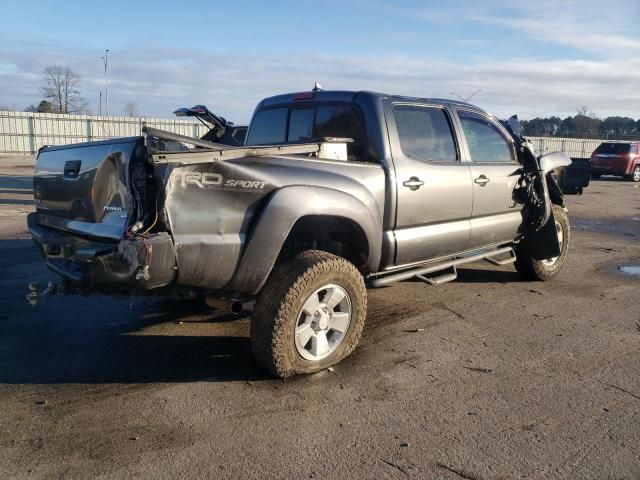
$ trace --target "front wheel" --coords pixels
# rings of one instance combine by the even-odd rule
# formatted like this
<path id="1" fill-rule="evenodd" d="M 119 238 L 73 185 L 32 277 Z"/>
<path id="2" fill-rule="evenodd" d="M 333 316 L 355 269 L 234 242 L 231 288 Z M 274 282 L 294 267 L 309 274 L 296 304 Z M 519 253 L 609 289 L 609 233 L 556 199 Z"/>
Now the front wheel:
<path id="1" fill-rule="evenodd" d="M 274 270 L 258 297 L 251 323 L 251 342 L 254 355 L 258 363 L 273 374 L 283 378 L 299 373 L 312 373 L 332 366 L 347 356 L 356 348 L 365 323 L 367 298 L 363 277 L 353 265 L 343 258 L 324 252 L 311 250 L 301 253 L 293 260 Z"/>
<path id="2" fill-rule="evenodd" d="M 525 237 L 515 248 L 516 255 L 515 268 L 525 279 L 545 281 L 550 279 L 559 273 L 566 259 L 568 251 L 570 236 L 570 229 L 568 217 L 565 209 L 557 205 L 552 205 L 556 231 L 560 248 L 560 255 L 558 256 L 543 260 L 536 260 L 533 255 L 531 242 Z"/>
<path id="3" fill-rule="evenodd" d="M 629 179 L 633 181 L 634 182 L 640 182 L 640 165 L 636 165 L 632 172 L 629 176 Z"/>

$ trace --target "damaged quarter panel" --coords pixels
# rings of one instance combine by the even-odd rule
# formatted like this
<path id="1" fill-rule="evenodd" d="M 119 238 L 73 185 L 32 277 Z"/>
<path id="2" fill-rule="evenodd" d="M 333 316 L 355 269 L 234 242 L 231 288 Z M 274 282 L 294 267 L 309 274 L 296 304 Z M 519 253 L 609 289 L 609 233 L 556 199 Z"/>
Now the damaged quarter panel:
<path id="1" fill-rule="evenodd" d="M 363 163 L 312 159 L 300 156 L 247 157 L 230 160 L 213 160 L 203 151 L 203 162 L 180 166 L 180 154 L 170 155 L 170 163 L 165 172 L 166 190 L 165 206 L 168 223 L 175 242 L 178 271 L 178 283 L 202 288 L 232 290 L 239 293 L 252 293 L 263 284 L 276 260 L 283 242 L 297 219 L 305 215 L 329 215 L 346 217 L 358 224 L 368 237 L 370 253 L 368 260 L 369 267 L 375 270 L 379 264 L 385 189 L 385 176 L 381 165 Z M 230 283 L 239 263 L 236 279 Z"/>

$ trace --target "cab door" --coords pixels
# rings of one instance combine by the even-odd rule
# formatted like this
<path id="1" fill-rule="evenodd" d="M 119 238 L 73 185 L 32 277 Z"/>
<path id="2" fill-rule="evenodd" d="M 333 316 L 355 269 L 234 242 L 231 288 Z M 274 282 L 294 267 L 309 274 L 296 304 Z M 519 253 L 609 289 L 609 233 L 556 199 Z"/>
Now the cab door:
<path id="1" fill-rule="evenodd" d="M 395 169 L 396 205 L 396 218 L 394 232 L 396 247 L 395 266 L 405 265 L 455 254 L 465 250 L 470 236 L 470 217 L 472 209 L 472 185 L 469 165 L 461 160 L 460 149 L 454 133 L 451 112 L 441 104 L 389 103 L 385 104 L 385 118 L 387 123 L 393 163 Z"/>
<path id="2" fill-rule="evenodd" d="M 509 135 L 497 121 L 482 112 L 458 107 L 457 113 L 465 139 L 466 152 L 470 160 L 473 194 L 473 207 L 471 217 L 471 232 L 468 249 L 472 249 L 509 242 L 516 238 L 522 223 L 521 206 L 515 204 L 513 196 L 514 189 L 520 176 L 521 166 L 517 160 L 515 146 Z"/>

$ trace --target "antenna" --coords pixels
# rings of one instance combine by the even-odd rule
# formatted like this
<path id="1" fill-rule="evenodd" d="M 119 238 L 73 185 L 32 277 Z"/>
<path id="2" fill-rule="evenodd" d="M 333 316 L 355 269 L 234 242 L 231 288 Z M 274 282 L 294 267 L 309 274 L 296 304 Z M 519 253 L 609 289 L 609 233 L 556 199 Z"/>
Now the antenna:
<path id="1" fill-rule="evenodd" d="M 455 95 L 457 98 L 463 102 L 468 102 L 477 94 L 483 91 L 481 90 L 483 89 L 479 89 L 475 91 L 472 94 L 465 98 L 464 98 L 457 93 L 455 92 L 450 92 L 451 95 Z"/>

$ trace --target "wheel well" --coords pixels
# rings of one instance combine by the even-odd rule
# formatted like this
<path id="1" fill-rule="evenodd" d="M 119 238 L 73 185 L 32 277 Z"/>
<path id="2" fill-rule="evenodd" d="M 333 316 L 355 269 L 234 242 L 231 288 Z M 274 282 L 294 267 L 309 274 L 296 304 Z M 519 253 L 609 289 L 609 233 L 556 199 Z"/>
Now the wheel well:
<path id="1" fill-rule="evenodd" d="M 282 246 L 278 259 L 278 263 L 292 259 L 295 255 L 307 250 L 322 250 L 344 258 L 353 264 L 361 271 L 365 269 L 369 254 L 369 247 L 367 238 L 363 230 L 356 222 L 344 217 L 320 215 L 312 215 L 299 218 L 291 229 Z"/>

